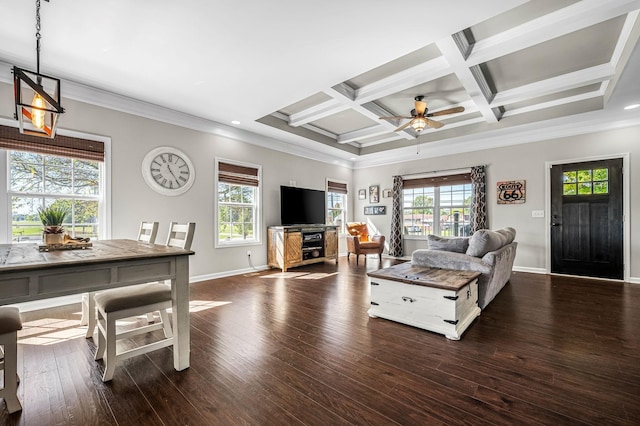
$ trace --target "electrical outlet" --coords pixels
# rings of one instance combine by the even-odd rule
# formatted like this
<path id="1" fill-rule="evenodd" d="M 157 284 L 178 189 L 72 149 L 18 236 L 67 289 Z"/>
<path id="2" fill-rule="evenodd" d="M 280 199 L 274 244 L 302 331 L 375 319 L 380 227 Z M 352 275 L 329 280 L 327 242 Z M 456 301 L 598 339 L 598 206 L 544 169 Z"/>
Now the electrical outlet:
<path id="1" fill-rule="evenodd" d="M 250 257 L 251 256 L 251 252 L 249 249 L 247 252 L 247 256 Z"/>

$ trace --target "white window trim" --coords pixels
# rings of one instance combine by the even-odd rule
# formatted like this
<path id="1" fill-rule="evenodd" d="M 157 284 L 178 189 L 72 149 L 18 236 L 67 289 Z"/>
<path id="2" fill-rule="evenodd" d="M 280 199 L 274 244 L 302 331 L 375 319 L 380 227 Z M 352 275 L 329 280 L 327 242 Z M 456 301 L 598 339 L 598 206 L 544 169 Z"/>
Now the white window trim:
<path id="1" fill-rule="evenodd" d="M 262 221 L 262 166 L 255 164 L 217 157 L 215 158 L 214 175 L 214 220 L 215 224 L 214 229 L 214 248 L 223 248 L 245 246 L 250 246 L 261 245 L 261 239 L 263 226 Z M 254 239 L 241 241 L 237 240 L 227 242 L 219 241 L 218 200 L 219 195 L 218 190 L 218 175 L 220 162 L 242 166 L 256 168 L 258 171 L 258 179 L 259 183 L 256 192 L 256 203 Z"/>
<path id="2" fill-rule="evenodd" d="M 347 194 L 344 194 L 344 199 L 345 201 L 343 211 L 343 223 L 342 228 L 338 230 L 339 235 L 344 235 L 346 231 L 346 224 L 348 220 L 347 218 L 349 209 L 349 182 L 339 179 L 330 178 L 326 178 L 325 183 L 325 191 L 328 198 L 328 185 L 329 181 L 339 183 L 345 184 L 347 188 Z M 328 212 L 329 207 L 330 206 L 326 205 L 325 218 Z"/>
<path id="3" fill-rule="evenodd" d="M 101 170 L 101 190 L 102 197 L 99 202 L 100 216 L 104 223 L 100 228 L 99 239 L 110 239 L 111 237 L 111 173 L 111 138 L 102 136 L 62 129 L 58 129 L 57 133 L 61 135 L 97 141 L 104 143 L 104 161 Z M 11 205 L 8 184 L 10 180 L 9 159 L 7 154 L 7 150 L 0 150 L 0 171 L 3 167 L 6 171 L 0 174 L 0 184 L 6 203 L 6 209 L 0 209 L 0 230 L 0 241 L 7 243 L 11 243 L 12 218 L 9 210 Z M 17 121 L 0 118 L 0 125 L 17 127 Z"/>
<path id="4" fill-rule="evenodd" d="M 440 223 L 439 218 L 440 212 L 439 214 L 440 208 L 440 191 L 434 191 L 434 208 L 433 206 L 434 212 L 434 235 L 440 235 L 441 230 L 439 229 Z M 403 239 L 412 240 L 422 240 L 427 241 L 427 235 L 410 235 L 402 233 Z M 404 203 L 402 203 L 403 206 L 402 211 L 404 211 Z M 446 175 L 445 173 L 440 175 Z"/>

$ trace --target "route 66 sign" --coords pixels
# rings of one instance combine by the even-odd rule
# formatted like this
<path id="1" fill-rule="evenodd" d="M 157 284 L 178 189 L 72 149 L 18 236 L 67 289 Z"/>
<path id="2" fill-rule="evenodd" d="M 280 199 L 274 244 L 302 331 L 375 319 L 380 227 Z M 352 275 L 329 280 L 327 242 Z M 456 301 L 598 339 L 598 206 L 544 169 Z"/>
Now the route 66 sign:
<path id="1" fill-rule="evenodd" d="M 515 181 L 509 181 L 497 182 L 497 199 L 498 204 L 518 204 L 525 203 L 525 197 L 526 193 L 525 188 L 525 180 L 517 180 Z"/>

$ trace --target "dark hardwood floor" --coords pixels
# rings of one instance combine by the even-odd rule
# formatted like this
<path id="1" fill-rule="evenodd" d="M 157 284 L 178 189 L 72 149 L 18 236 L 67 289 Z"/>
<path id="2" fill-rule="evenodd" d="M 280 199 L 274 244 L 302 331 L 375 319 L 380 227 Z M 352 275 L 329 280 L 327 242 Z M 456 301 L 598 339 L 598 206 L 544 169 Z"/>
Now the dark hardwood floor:
<path id="1" fill-rule="evenodd" d="M 640 285 L 636 285 L 518 273 L 457 342 L 448 340 L 444 336 L 382 319 L 368 318 L 369 290 L 365 271 L 379 268 L 377 259 L 370 258 L 356 266 L 355 259 L 340 258 L 338 267 L 333 262 L 293 269 L 287 278 L 268 278 L 275 270 L 192 284 L 191 345 L 191 368 L 182 372 L 174 372 L 170 348 L 127 360 L 116 372 L 112 383 L 101 383 L 102 364 L 93 360 L 94 345 L 79 325 L 79 304 L 23 314 L 25 325 L 19 344 L 19 395 L 24 411 L 10 416 L 1 402 L 0 423 L 24 425 L 280 425 L 299 424 L 322 425 L 408 425 L 617 424 L 640 425 Z M 293 278 L 295 272 L 314 273 Z M 390 266 L 395 261 L 384 259 L 383 266 Z"/>

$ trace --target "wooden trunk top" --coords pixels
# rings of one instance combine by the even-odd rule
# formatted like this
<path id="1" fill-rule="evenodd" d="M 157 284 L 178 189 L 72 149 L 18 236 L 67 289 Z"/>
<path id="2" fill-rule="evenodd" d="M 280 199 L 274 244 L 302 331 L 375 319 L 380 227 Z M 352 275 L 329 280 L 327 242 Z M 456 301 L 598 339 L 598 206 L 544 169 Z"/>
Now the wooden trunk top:
<path id="1" fill-rule="evenodd" d="M 50 251 L 46 252 L 40 251 L 38 245 L 34 243 L 6 244 L 0 244 L 0 272 L 19 270 L 35 269 L 44 267 L 100 263 L 124 260 L 145 259 L 156 257 L 162 257 L 194 254 L 194 251 L 160 245 L 145 243 L 133 240 L 120 239 L 100 240 L 92 242 L 92 246 L 85 249 L 75 250 Z"/>
<path id="2" fill-rule="evenodd" d="M 409 262 L 400 264 L 368 273 L 368 277 L 397 281 L 409 284 L 425 286 L 457 291 L 479 276 L 480 272 L 454 270 L 416 266 Z"/>

